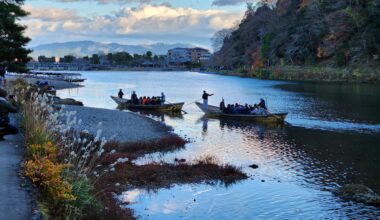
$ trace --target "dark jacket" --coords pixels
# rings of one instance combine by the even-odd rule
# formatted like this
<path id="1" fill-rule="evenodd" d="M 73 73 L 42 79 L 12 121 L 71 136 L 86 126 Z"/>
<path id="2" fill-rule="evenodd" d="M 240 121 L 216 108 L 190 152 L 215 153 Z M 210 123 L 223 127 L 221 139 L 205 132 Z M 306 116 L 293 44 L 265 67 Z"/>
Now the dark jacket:
<path id="1" fill-rule="evenodd" d="M 0 97 L 0 127 L 3 127 L 8 125 L 10 121 L 9 118 L 8 114 L 11 113 L 17 113 L 17 108 L 12 105 L 4 98 Z"/>
<path id="2" fill-rule="evenodd" d="M 1 66 L 0 67 L 0 76 L 3 77 L 5 76 L 6 71 L 5 67 Z"/>

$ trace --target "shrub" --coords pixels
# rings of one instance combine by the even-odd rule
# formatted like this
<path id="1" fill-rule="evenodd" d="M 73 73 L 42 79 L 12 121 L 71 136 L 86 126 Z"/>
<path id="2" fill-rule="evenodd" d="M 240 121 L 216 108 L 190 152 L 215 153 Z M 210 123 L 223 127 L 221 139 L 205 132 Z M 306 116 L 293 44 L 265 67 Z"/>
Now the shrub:
<path id="1" fill-rule="evenodd" d="M 37 93 L 25 85 L 23 81 L 16 81 L 14 88 L 16 99 L 22 110 L 22 116 L 21 125 L 25 133 L 26 144 L 27 160 L 24 165 L 24 173 L 38 188 L 40 193 L 39 202 L 40 206 L 45 208 L 43 210 L 45 217 L 53 219 L 73 219 L 84 218 L 88 211 L 99 208 L 99 204 L 93 194 L 93 183 L 99 175 L 94 173 L 95 168 L 102 174 L 108 171 L 108 169 L 96 166 L 104 151 L 104 147 L 106 140 L 100 138 L 100 131 L 96 137 L 72 130 L 72 125 L 79 122 L 76 118 L 74 112 L 69 112 L 59 109 L 53 108 L 50 101 L 51 97 L 47 95 Z"/>
<path id="2" fill-rule="evenodd" d="M 42 188 L 45 192 L 49 194 L 50 197 L 56 199 L 60 201 L 72 201 L 76 199 L 74 195 L 71 192 L 71 188 L 69 183 L 63 180 L 61 175 L 63 170 L 68 167 L 68 165 L 56 163 L 51 161 L 48 157 L 43 157 L 41 158 L 34 156 L 33 159 L 29 160 L 25 163 L 25 175 L 30 178 L 35 185 Z"/>

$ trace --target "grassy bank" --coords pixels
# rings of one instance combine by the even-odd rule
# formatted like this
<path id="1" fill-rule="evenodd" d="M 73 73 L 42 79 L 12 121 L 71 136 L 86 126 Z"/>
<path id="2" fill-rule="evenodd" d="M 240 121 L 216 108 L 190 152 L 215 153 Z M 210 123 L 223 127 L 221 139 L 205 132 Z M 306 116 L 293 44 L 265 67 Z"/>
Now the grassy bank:
<path id="1" fill-rule="evenodd" d="M 134 160 L 147 154 L 159 152 L 163 153 L 175 151 L 185 147 L 186 141 L 175 135 L 167 136 L 154 140 L 129 143 L 121 143 L 114 140 L 109 141 L 102 137 L 101 130 L 95 135 L 73 129 L 81 121 L 73 111 L 65 111 L 63 107 L 57 107 L 52 105 L 50 96 L 40 92 L 23 80 L 16 80 L 13 85 L 12 94 L 16 94 L 16 101 L 22 111 L 21 126 L 25 135 L 26 149 L 24 167 L 24 173 L 38 190 L 38 197 L 39 207 L 45 219 L 134 219 L 133 212 L 120 206 L 114 198 L 115 193 L 131 189 L 135 187 L 150 189 L 154 188 L 169 187 L 175 183 L 206 183 L 210 184 L 221 182 L 227 185 L 248 177 L 238 169 L 229 165 L 220 165 L 210 157 L 187 163 L 183 160 L 176 161 L 171 164 L 165 163 L 150 163 L 143 165 L 136 165 Z"/>
<path id="2" fill-rule="evenodd" d="M 39 208 L 44 219 L 77 219 L 85 217 L 90 210 L 98 210 L 101 205 L 96 198 L 93 185 L 94 177 L 92 171 L 96 162 L 101 156 L 101 154 L 92 154 L 101 150 L 105 143 L 104 141 L 98 141 L 90 143 L 86 142 L 79 133 L 70 132 L 70 124 L 75 123 L 70 114 L 62 115 L 62 112 L 56 112 L 52 105 L 49 104 L 49 98 L 44 94 L 40 94 L 32 87 L 22 80 L 16 80 L 13 86 L 13 92 L 16 96 L 21 113 L 21 127 L 25 136 L 26 147 L 24 167 L 24 173 L 38 190 L 38 199 Z M 63 123 L 58 120 L 60 116 L 65 117 L 67 122 Z M 73 138 L 77 140 L 72 142 Z"/>
<path id="3" fill-rule="evenodd" d="M 361 67 L 353 68 L 338 68 L 334 67 L 312 66 L 275 66 L 269 67 L 257 68 L 253 70 L 241 70 L 221 71 L 221 73 L 225 75 L 255 78 L 277 80 L 302 81 L 330 82 L 362 83 L 380 83 L 380 69 L 375 67 L 371 68 L 365 68 Z"/>

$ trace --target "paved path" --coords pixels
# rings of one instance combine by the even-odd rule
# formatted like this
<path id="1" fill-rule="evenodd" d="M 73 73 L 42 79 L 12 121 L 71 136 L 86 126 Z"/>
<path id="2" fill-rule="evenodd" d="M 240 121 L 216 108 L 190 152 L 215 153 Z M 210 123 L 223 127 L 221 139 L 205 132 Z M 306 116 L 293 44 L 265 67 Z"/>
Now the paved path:
<path id="1" fill-rule="evenodd" d="M 4 141 L 0 141 L 0 220 L 22 220 L 31 218 L 31 197 L 27 190 L 21 187 L 20 188 L 21 180 L 18 175 L 20 168 L 20 164 L 22 160 L 23 147 L 23 141 L 20 135 L 14 136 L 6 136 Z"/>

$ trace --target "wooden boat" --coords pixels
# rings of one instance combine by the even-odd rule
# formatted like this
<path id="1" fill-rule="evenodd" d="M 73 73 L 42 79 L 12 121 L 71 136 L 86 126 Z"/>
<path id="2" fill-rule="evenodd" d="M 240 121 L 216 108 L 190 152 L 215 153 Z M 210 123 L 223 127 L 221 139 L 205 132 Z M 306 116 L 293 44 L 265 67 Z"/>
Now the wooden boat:
<path id="1" fill-rule="evenodd" d="M 227 119 L 241 120 L 248 121 L 260 122 L 271 123 L 284 123 L 286 117 L 288 113 L 281 113 L 262 115 L 242 114 L 227 114 L 222 112 L 218 107 L 210 105 L 208 105 L 208 108 L 205 108 L 203 104 L 199 102 L 196 102 L 196 105 L 207 115 L 211 117 L 215 117 Z"/>
<path id="2" fill-rule="evenodd" d="M 177 112 L 181 111 L 184 104 L 183 102 L 181 103 L 175 103 L 156 105 L 140 105 L 130 104 L 129 100 L 113 96 L 110 97 L 122 108 L 127 108 L 141 110 L 161 111 L 162 112 Z"/>

